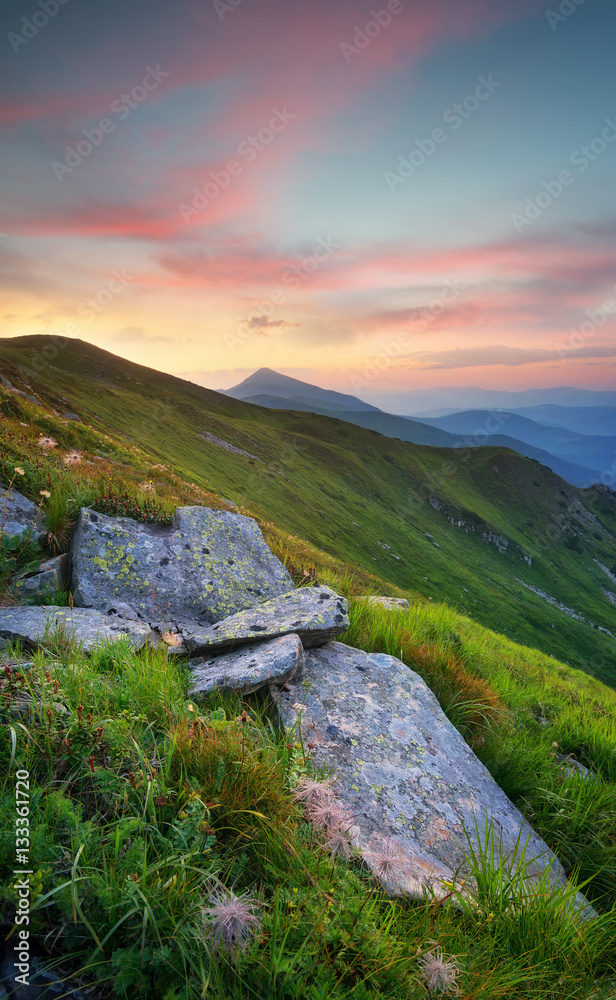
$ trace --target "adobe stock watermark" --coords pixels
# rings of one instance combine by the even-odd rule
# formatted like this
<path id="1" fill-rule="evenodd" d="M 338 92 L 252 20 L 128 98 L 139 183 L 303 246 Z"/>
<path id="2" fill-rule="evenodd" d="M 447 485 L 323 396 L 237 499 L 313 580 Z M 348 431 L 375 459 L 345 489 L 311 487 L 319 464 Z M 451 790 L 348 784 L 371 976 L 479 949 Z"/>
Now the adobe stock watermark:
<path id="1" fill-rule="evenodd" d="M 534 222 L 562 196 L 566 189 L 575 183 L 577 177 L 570 169 L 565 168 L 553 179 L 541 182 L 541 190 L 533 197 L 526 197 L 525 206 L 521 213 L 512 213 L 510 218 L 518 234 Z M 590 167 L 616 140 L 616 120 L 605 117 L 603 130 L 587 144 L 579 147 L 569 157 L 569 164 L 577 169 L 578 175 L 586 172 Z"/>
<path id="2" fill-rule="evenodd" d="M 310 254 L 292 263 L 282 272 L 281 279 L 282 284 L 274 288 L 266 298 L 256 303 L 249 316 L 239 321 L 235 333 L 224 333 L 223 338 L 227 348 L 231 351 L 244 344 L 256 333 L 270 325 L 281 325 L 282 321 L 272 321 L 272 315 L 275 308 L 285 304 L 288 298 L 288 289 L 297 290 L 328 260 L 341 245 L 330 237 L 319 238 Z"/>
<path id="3" fill-rule="evenodd" d="M 447 281 L 439 293 L 427 306 L 423 307 L 412 321 L 412 330 L 404 330 L 394 338 L 383 344 L 365 367 L 360 375 L 350 375 L 350 382 L 355 392 L 368 387 L 375 381 L 401 357 L 404 350 L 408 350 L 413 342 L 414 335 L 422 333 L 470 286 L 456 278 Z"/>
<path id="4" fill-rule="evenodd" d="M 350 63 L 356 55 L 360 55 L 383 30 L 391 25 L 394 17 L 404 11 L 402 0 L 388 0 L 385 9 L 370 10 L 370 19 L 364 24 L 363 28 L 357 25 L 354 28 L 353 42 L 340 42 L 339 47 L 346 62 Z"/>
<path id="5" fill-rule="evenodd" d="M 21 23 L 20 34 L 16 32 L 8 32 L 7 38 L 14 52 L 19 52 L 20 47 L 27 44 L 38 35 L 39 31 L 47 25 L 50 19 L 56 16 L 62 6 L 66 6 L 71 0 L 39 0 L 38 5 L 41 9 L 34 12 L 29 18 L 24 16 Z"/>
<path id="6" fill-rule="evenodd" d="M 110 279 L 93 295 L 82 301 L 77 308 L 77 312 L 83 319 L 85 323 L 89 323 L 111 303 L 115 296 L 122 293 L 130 281 L 135 280 L 133 275 L 128 274 L 126 268 L 120 269 L 112 269 Z M 39 371 L 49 365 L 67 345 L 72 337 L 79 336 L 82 332 L 82 327 L 72 321 L 65 323 L 62 333 L 50 335 L 50 343 L 46 344 L 41 350 L 35 352 L 31 362 L 34 368 Z"/>
<path id="7" fill-rule="evenodd" d="M 587 1 L 585 0 L 562 0 L 556 10 L 548 9 L 544 13 L 552 31 L 556 31 L 559 25 L 567 20 L 581 6 Z"/>
<path id="8" fill-rule="evenodd" d="M 230 184 L 233 178 L 237 177 L 242 173 L 244 166 L 239 160 L 230 159 L 222 169 L 209 172 L 207 181 L 202 188 L 194 186 L 191 204 L 183 202 L 179 204 L 178 209 L 185 223 L 189 224 L 192 219 L 199 216 Z M 286 105 L 282 109 L 272 108 L 272 115 L 267 124 L 256 133 L 248 136 L 237 145 L 236 151 L 239 156 L 243 157 L 246 163 L 252 163 L 292 121 L 296 119 L 297 115 L 288 111 Z"/>
<path id="9" fill-rule="evenodd" d="M 245 0 L 213 0 L 213 7 L 216 12 L 219 19 L 222 22 L 227 14 L 232 12 L 240 6 Z"/>
<path id="10" fill-rule="evenodd" d="M 447 449 L 451 456 L 444 459 L 437 470 L 428 472 L 426 479 L 415 489 L 409 490 L 409 506 L 414 510 L 418 510 L 434 496 L 435 490 L 440 490 L 444 488 L 447 482 L 457 475 L 460 468 L 472 458 L 474 448 L 489 444 L 490 437 L 501 429 L 503 424 L 513 415 L 498 409 L 491 409 L 482 426 L 477 428 L 472 435 L 467 435 L 455 443 L 451 449 Z"/>
<path id="11" fill-rule="evenodd" d="M 427 138 L 414 140 L 413 146 L 406 157 L 401 154 L 398 159 L 398 171 L 386 171 L 383 176 L 391 192 L 398 186 L 412 176 L 436 151 L 438 147 L 446 143 L 451 133 L 460 129 L 464 122 L 473 116 L 486 101 L 502 86 L 502 82 L 494 80 L 493 74 L 479 76 L 477 85 L 472 93 L 466 96 L 462 102 L 453 104 L 442 115 L 443 122 L 448 126 L 447 130 L 441 127 L 435 128 Z"/>
<path id="12" fill-rule="evenodd" d="M 67 154 L 63 162 L 53 161 L 51 166 L 58 180 L 62 182 L 65 174 L 69 174 L 91 155 L 94 149 L 102 144 L 106 136 L 114 132 L 117 126 L 110 117 L 103 117 L 93 129 L 82 128 L 83 138 L 73 147 L 67 144 L 66 149 Z M 132 88 L 131 92 L 122 94 L 111 103 L 109 110 L 111 114 L 118 115 L 120 120 L 125 120 L 139 105 L 143 103 L 150 93 L 158 88 L 163 79 L 169 77 L 171 73 L 162 71 L 158 63 L 155 67 L 147 66 L 146 71 L 141 83 Z"/>
<path id="13" fill-rule="evenodd" d="M 616 315 L 616 298 L 609 298 L 604 301 L 601 306 L 587 309 L 585 313 L 587 319 L 577 327 L 571 327 L 567 344 L 557 344 L 559 359 L 564 360 L 581 348 L 587 340 L 595 334 L 597 330 L 604 326 L 607 321 L 608 317 Z M 612 292 L 616 297 L 616 283 Z"/>

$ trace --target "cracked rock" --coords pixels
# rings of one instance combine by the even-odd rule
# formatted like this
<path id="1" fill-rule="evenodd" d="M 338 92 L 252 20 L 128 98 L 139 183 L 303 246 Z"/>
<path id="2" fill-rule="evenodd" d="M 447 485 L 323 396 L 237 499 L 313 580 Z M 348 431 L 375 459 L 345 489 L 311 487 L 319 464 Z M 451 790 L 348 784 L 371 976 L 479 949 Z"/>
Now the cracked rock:
<path id="1" fill-rule="evenodd" d="M 297 632 L 305 649 L 321 645 L 348 629 L 348 602 L 325 585 L 297 589 L 252 608 L 229 617 L 208 628 L 184 629 L 184 635 L 187 646 L 192 653 L 202 654 L 210 650 L 231 648 L 258 640 L 264 641 L 280 636 Z"/>
<path id="2" fill-rule="evenodd" d="M 215 690 L 245 694 L 251 694 L 266 685 L 282 685 L 296 674 L 301 666 L 304 653 L 298 634 L 291 634 L 263 643 L 248 644 L 233 652 L 209 659 L 199 658 L 190 661 L 192 677 L 190 693 L 196 700 Z"/>

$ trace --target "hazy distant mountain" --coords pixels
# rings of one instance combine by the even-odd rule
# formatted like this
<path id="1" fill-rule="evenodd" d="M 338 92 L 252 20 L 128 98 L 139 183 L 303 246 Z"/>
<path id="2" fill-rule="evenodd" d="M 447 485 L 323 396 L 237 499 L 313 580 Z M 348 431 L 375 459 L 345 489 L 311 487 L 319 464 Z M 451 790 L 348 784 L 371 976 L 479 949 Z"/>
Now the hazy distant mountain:
<path id="1" fill-rule="evenodd" d="M 305 402 L 310 403 L 317 401 L 326 406 L 328 411 L 343 410 L 359 410 L 370 411 L 378 408 L 353 396 L 322 388 L 279 373 L 268 368 L 261 368 L 238 384 L 224 392 L 236 399 L 245 400 L 250 397 L 266 395 L 293 401 L 297 403 Z"/>
<path id="2" fill-rule="evenodd" d="M 484 410 L 471 410 L 436 418 L 424 418 L 425 423 L 457 435 L 490 435 L 490 441 L 496 436 L 500 439 L 504 432 L 509 437 L 541 449 L 550 454 L 586 468 L 595 472 L 610 469 L 616 457 L 616 437 L 582 435 L 570 430 L 538 423 L 516 413 L 501 412 L 496 421 L 492 412 Z"/>
<path id="3" fill-rule="evenodd" d="M 475 423 L 470 431 L 456 428 L 453 434 L 448 427 L 438 426 L 438 421 L 423 421 L 384 412 L 375 408 L 361 408 L 361 401 L 354 397 L 332 392 L 277 373 L 267 369 L 262 369 L 231 389 L 227 390 L 227 394 L 243 401 L 272 409 L 284 409 L 316 413 L 337 418 L 400 440 L 422 445 L 450 448 L 485 444 L 484 440 L 465 442 L 463 438 L 483 424 L 489 414 L 483 413 L 479 424 Z M 490 443 L 511 449 L 548 467 L 573 485 L 584 486 L 600 480 L 600 473 L 582 463 L 574 463 L 566 457 L 557 456 L 531 442 L 515 439 L 513 435 L 501 433 L 490 438 Z M 281 386 L 288 395 L 275 394 L 270 391 L 253 393 L 254 389 L 266 385 L 272 388 Z M 340 408 L 340 398 L 348 401 L 349 409 Z M 537 424 L 538 428 L 550 433 L 550 429 Z M 510 430 L 505 422 L 501 430 Z"/>
<path id="4" fill-rule="evenodd" d="M 616 390 L 597 391 L 566 387 L 555 387 L 522 391 L 489 390 L 477 387 L 447 387 L 424 390 L 412 390 L 401 392 L 383 392 L 368 390 L 361 395 L 374 405 L 389 412 L 408 415 L 420 419 L 429 415 L 433 416 L 472 409 L 500 408 L 510 411 L 525 407 L 551 405 L 566 407 L 616 406 Z"/>
<path id="5" fill-rule="evenodd" d="M 547 425 L 563 427 L 581 434 L 604 436 L 616 436 L 616 406 L 568 407 L 548 404 L 541 406 L 519 408 L 514 411 L 520 415 Z"/>

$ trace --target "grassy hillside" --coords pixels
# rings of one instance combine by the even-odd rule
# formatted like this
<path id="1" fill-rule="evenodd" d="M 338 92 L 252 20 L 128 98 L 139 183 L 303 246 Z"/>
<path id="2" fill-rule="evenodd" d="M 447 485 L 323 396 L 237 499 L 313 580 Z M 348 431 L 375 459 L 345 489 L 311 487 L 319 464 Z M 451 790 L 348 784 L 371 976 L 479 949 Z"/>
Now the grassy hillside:
<path id="1" fill-rule="evenodd" d="M 544 468 L 498 448 L 475 451 L 448 470 L 451 453 L 397 442 L 327 417 L 257 409 L 112 357 L 77 341 L 33 375 L 36 353 L 49 342 L 37 337 L 25 345 L 0 341 L 0 372 L 15 387 L 0 387 L 0 474 L 43 505 L 49 522 L 45 553 L 66 549 L 79 505 L 154 521 L 167 521 L 177 504 L 200 503 L 254 514 L 297 583 L 326 581 L 351 598 L 350 626 L 342 641 L 368 650 L 392 652 L 424 677 L 452 722 L 593 902 L 600 916 L 583 924 L 572 915 L 567 895 L 527 889 L 522 866 L 512 878 L 470 859 L 479 884 L 470 899 L 453 888 L 450 902 L 388 899 L 350 846 L 333 854 L 327 831 L 313 823 L 298 790 L 313 773 L 301 741 L 278 731 L 259 696 L 190 702 L 188 672 L 162 649 L 132 653 L 124 642 L 105 644 L 88 660 L 61 634 L 50 637 L 25 676 L 7 666 L 0 677 L 0 859 L 0 923 L 14 920 L 14 769 L 30 772 L 32 947 L 96 999 L 193 1000 L 210 995 L 232 1000 L 423 1000 L 434 993 L 438 969 L 463 1000 L 612 1000 L 616 986 L 616 730 L 616 692 L 587 674 L 604 675 L 614 686 L 613 639 L 551 606 L 515 581 L 516 576 L 589 615 L 604 608 L 596 591 L 613 584 L 593 559 L 610 568 L 614 562 L 614 496 L 607 491 L 574 491 Z M 215 907 L 229 905 L 231 891 L 249 908 L 245 947 L 217 948 L 222 931 Z M 411 610 L 389 613 L 352 599 L 375 591 L 408 597 Z M 14 566 L 43 553 L 3 547 L 4 597 L 10 601 Z M 498 622 L 497 632 L 529 635 L 524 646 L 477 623 Z M 554 658 L 559 643 L 586 674 Z M 572 770 L 579 762 L 594 773 L 589 781 Z M 241 451 L 227 451 L 213 437 Z"/>
<path id="2" fill-rule="evenodd" d="M 581 491 L 569 486 L 544 466 L 499 448 L 461 450 L 422 447 L 384 437 L 376 432 L 324 416 L 258 408 L 173 377 L 128 362 L 76 340 L 58 351 L 49 337 L 31 337 L 0 341 L 0 369 L 16 388 L 37 398 L 37 405 L 10 390 L 2 389 L 2 457 L 9 472 L 12 462 L 23 462 L 33 489 L 76 448 L 83 456 L 72 472 L 84 495 L 100 489 L 106 460 L 113 462 L 113 479 L 134 492 L 144 485 L 167 502 L 218 502 L 215 497 L 227 498 L 258 518 L 290 553 L 300 540 L 346 565 L 432 601 L 445 601 L 486 626 L 616 685 L 616 612 L 606 592 L 616 588 L 599 564 L 611 569 L 616 562 L 616 495 L 602 488 Z M 59 445 L 46 451 L 36 444 L 40 433 L 54 436 Z M 63 420 L 66 410 L 76 412 L 84 423 Z"/>

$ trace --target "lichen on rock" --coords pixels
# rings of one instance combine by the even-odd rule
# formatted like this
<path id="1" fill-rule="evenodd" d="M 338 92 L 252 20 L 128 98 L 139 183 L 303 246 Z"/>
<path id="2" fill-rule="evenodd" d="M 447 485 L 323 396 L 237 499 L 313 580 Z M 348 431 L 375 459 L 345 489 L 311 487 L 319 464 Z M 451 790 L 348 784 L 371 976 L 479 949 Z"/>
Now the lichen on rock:
<path id="1" fill-rule="evenodd" d="M 112 608 L 118 603 L 127 605 L 146 621 L 168 618 L 210 624 L 290 590 L 293 585 L 288 572 L 267 546 L 255 521 L 237 514 L 200 507 L 185 507 L 176 509 L 171 526 L 143 524 L 128 518 L 113 518 L 88 509 L 81 510 L 72 543 L 72 587 L 76 605 L 87 607 Z"/>

